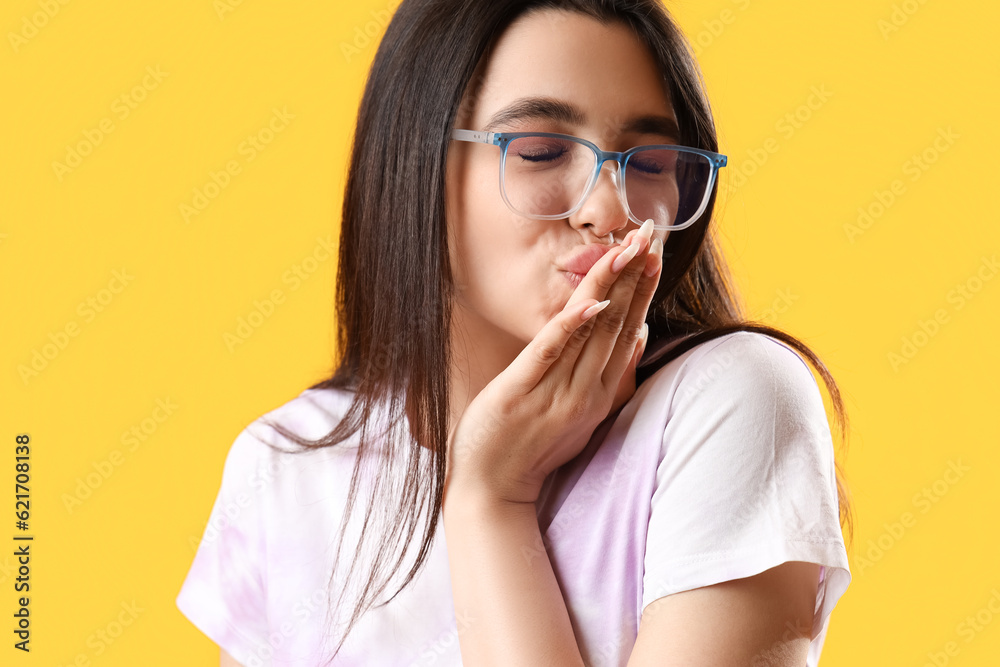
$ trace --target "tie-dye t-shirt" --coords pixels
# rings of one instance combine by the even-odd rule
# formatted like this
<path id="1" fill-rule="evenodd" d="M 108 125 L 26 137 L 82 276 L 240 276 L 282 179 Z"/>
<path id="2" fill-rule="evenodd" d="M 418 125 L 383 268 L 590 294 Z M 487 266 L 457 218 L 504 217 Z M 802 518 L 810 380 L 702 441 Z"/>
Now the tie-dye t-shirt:
<path id="1" fill-rule="evenodd" d="M 644 607 L 661 596 L 757 574 L 789 560 L 821 564 L 807 665 L 817 666 L 833 609 L 852 579 L 839 520 L 833 444 L 819 388 L 808 366 L 795 351 L 774 339 L 752 332 L 735 332 L 698 345 L 664 366 L 645 382 L 614 419 L 606 419 L 579 456 L 549 475 L 536 506 L 543 540 L 526 558 L 550 558 L 587 665 L 624 666 L 632 649 Z M 265 440 L 287 450 L 295 447 L 257 419 L 236 437 L 224 464 L 220 489 L 192 565 L 175 601 L 180 610 L 206 635 L 246 667 L 322 665 L 343 629 L 357 601 L 346 596 L 334 609 L 345 566 L 352 561 L 370 491 L 362 474 L 356 504 L 346 529 L 341 564 L 332 580 L 333 559 L 357 452 L 356 440 L 306 453 L 286 454 L 265 445 Z M 455 618 L 443 524 L 439 523 L 428 556 L 417 576 L 392 601 L 361 616 L 331 666 L 461 666 L 459 638 L 475 619 Z M 344 390 L 309 390 L 264 416 L 305 437 L 317 438 L 332 430 L 348 407 L 352 395 Z M 424 521 L 406 548 L 404 564 L 379 602 L 395 591 L 415 560 Z"/>

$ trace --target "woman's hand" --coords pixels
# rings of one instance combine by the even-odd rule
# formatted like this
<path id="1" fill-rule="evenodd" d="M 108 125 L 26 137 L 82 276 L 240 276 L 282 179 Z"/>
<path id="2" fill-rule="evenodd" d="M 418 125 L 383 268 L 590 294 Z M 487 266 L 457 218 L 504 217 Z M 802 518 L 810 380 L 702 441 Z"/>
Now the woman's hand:
<path id="1" fill-rule="evenodd" d="M 455 497 L 455 489 L 480 494 L 494 500 L 534 504 L 544 480 L 551 471 L 575 457 L 585 446 L 597 425 L 614 409 L 621 406 L 635 392 L 635 366 L 642 351 L 645 316 L 660 276 L 662 261 L 662 242 L 658 239 L 651 244 L 652 222 L 648 221 L 636 232 L 629 233 L 622 245 L 606 253 L 590 270 L 559 314 L 549 321 L 508 367 L 495 378 L 474 398 L 450 433 L 448 448 L 447 496 Z"/>

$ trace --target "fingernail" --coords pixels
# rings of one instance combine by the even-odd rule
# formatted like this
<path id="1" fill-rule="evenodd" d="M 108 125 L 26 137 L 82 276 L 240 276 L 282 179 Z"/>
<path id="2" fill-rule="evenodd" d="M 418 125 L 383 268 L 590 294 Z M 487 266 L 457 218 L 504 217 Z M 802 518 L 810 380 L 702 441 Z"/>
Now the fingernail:
<path id="1" fill-rule="evenodd" d="M 654 225 L 653 220 L 650 218 L 645 221 L 641 226 L 638 231 L 637 236 L 642 237 L 648 240 L 651 239 Z"/>
<path id="2" fill-rule="evenodd" d="M 610 300 L 604 300 L 588 308 L 584 311 L 581 318 L 585 321 L 600 312 L 610 304 Z"/>
<path id="3" fill-rule="evenodd" d="M 641 343 L 644 351 L 648 338 L 648 324 L 644 322 L 642 331 L 640 337 Z"/>
<path id="4" fill-rule="evenodd" d="M 613 273 L 618 273 L 639 253 L 640 244 L 636 243 L 632 243 L 625 251 L 614 260 L 611 269 Z"/>
<path id="5" fill-rule="evenodd" d="M 645 268 L 644 275 L 650 277 L 656 273 L 662 263 L 663 242 L 658 238 L 653 240 L 650 249 L 648 257 L 653 258 L 651 264 L 649 259 Z"/>

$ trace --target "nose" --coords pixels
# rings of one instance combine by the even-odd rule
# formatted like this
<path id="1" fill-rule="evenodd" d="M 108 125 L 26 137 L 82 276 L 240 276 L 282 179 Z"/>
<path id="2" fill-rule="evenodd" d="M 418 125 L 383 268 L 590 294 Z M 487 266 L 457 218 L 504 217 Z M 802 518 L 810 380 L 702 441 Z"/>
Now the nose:
<path id="1" fill-rule="evenodd" d="M 619 239 L 625 236 L 624 229 L 629 225 L 629 217 L 621 194 L 620 181 L 621 176 L 618 163 L 610 160 L 603 164 L 594 187 L 578 211 L 568 218 L 571 226 L 579 230 L 586 229 L 598 239 L 606 239 L 611 233 Z"/>

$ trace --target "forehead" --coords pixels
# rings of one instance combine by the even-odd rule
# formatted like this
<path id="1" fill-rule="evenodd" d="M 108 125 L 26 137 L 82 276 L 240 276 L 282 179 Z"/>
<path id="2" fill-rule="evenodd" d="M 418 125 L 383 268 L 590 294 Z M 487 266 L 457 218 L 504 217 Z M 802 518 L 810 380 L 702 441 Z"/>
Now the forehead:
<path id="1" fill-rule="evenodd" d="M 480 65 L 477 89 L 466 108 L 469 120 L 476 128 L 482 127 L 497 111 L 516 100 L 531 97 L 545 97 L 567 102 L 579 108 L 584 114 L 586 125 L 593 128 L 609 128 L 637 116 L 650 115 L 673 116 L 664 81 L 651 52 L 625 24 L 617 22 L 604 24 L 588 16 L 570 11 L 546 9 L 529 13 L 516 20 L 498 39 L 488 59 Z"/>

